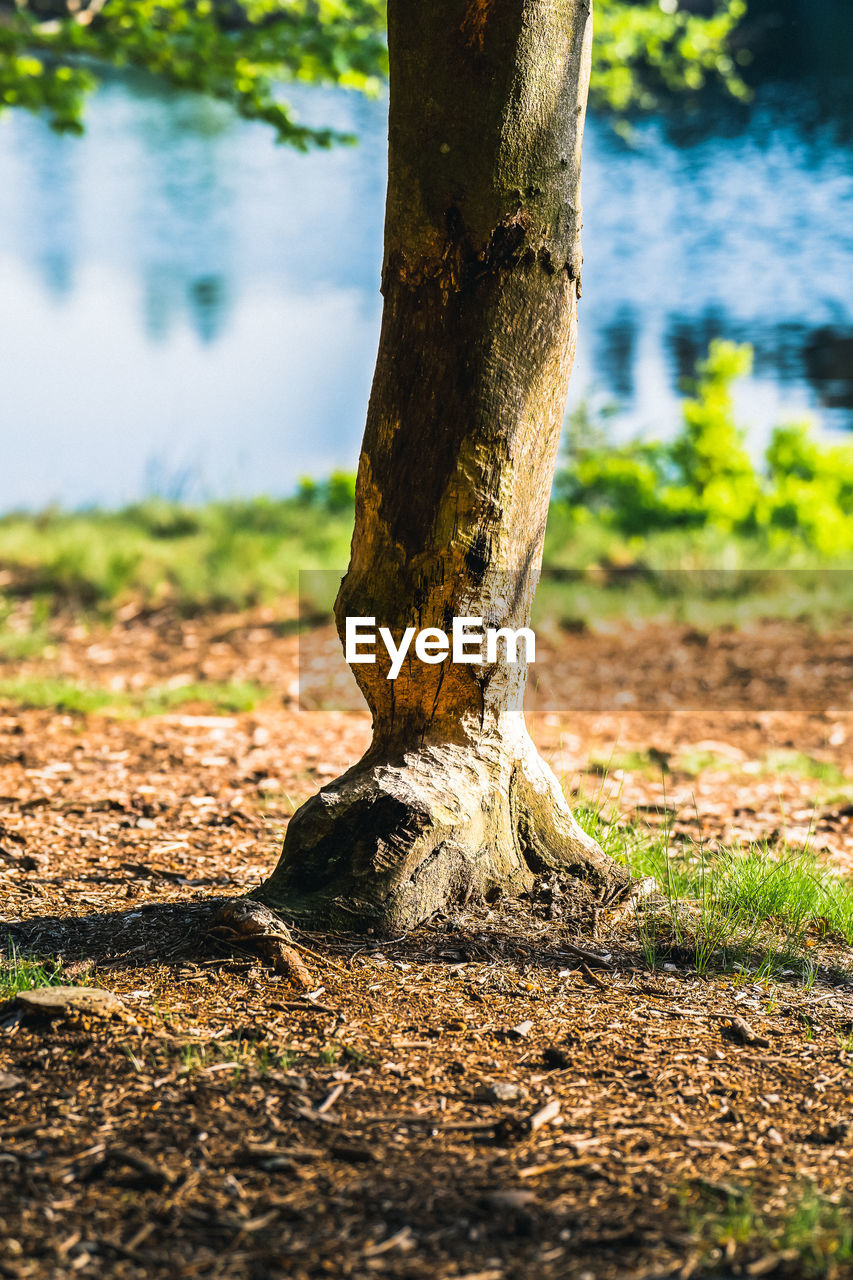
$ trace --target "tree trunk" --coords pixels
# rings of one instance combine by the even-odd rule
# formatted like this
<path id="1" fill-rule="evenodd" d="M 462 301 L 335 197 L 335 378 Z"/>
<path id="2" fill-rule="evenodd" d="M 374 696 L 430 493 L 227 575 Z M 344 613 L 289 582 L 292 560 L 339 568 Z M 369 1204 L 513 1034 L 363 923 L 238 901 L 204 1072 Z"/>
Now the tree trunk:
<path id="1" fill-rule="evenodd" d="M 528 626 L 575 343 L 580 274 L 580 160 L 591 34 L 590 0 L 389 0 L 390 99 L 389 167 L 380 345 L 358 475 L 352 557 L 335 606 L 340 636 L 347 616 L 371 616 L 399 637 L 407 626 L 450 629 L 452 617 L 482 617 L 486 626 Z M 373 714 L 373 743 L 361 762 L 306 803 L 290 821 L 280 862 L 259 896 L 293 917 L 339 927 L 402 930 L 472 893 L 519 892 L 542 869 L 554 868 L 623 888 L 631 881 L 575 823 L 555 777 L 527 736 L 522 709 L 527 664 L 500 660 L 484 666 L 406 661 L 396 681 L 387 678 L 389 663 L 380 645 L 376 663 L 352 668 Z"/>

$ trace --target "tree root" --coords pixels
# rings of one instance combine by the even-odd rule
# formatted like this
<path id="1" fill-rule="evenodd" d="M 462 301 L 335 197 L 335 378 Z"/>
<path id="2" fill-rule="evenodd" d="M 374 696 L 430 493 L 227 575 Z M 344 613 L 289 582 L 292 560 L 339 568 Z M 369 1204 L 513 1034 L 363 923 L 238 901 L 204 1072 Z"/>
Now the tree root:
<path id="1" fill-rule="evenodd" d="M 311 974 L 301 957 L 288 930 L 278 915 L 260 903 L 242 899 L 227 900 L 217 911 L 211 924 L 209 935 L 217 941 L 239 946 L 258 955 L 280 973 L 287 977 L 298 990 L 308 991 L 314 986 Z"/>
<path id="2" fill-rule="evenodd" d="M 310 799 L 291 819 L 278 866 L 254 897 L 301 924 L 389 934 L 408 930 L 438 912 L 478 896 L 487 900 L 530 889 L 538 872 L 554 871 L 597 883 L 613 902 L 631 891 L 632 877 L 608 857 L 572 816 L 557 780 L 524 731 L 510 745 L 503 739 L 477 745 L 430 744 L 404 754 L 397 764 L 377 760 L 374 749 L 355 767 Z"/>

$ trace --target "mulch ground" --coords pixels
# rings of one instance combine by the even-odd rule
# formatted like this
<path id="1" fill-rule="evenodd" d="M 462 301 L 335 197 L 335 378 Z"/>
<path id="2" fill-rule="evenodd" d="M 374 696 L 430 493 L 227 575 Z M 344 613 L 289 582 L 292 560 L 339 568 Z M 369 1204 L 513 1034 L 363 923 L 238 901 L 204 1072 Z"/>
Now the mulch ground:
<path id="1" fill-rule="evenodd" d="M 202 705 L 144 720 L 0 708 L 0 919 L 21 952 L 52 959 L 67 982 L 94 981 L 123 998 L 121 1017 L 40 1017 L 11 1004 L 0 1010 L 0 1276 L 398 1277 L 481 1280 L 805 1274 L 806 1260 L 768 1234 L 702 1226 L 739 1205 L 773 1226 L 814 1187 L 832 1200 L 848 1192 L 851 1165 L 853 986 L 826 961 L 812 988 L 671 969 L 649 972 L 631 920 L 599 908 L 586 891 L 545 886 L 531 899 L 464 911 L 396 940 L 299 937 L 314 985 L 308 991 L 206 935 L 217 901 L 249 890 L 269 871 L 293 807 L 361 754 L 370 731 L 362 713 L 299 708 L 297 642 L 261 613 L 216 620 L 134 619 L 101 634 L 70 627 L 47 655 L 18 665 L 22 675 L 51 674 L 119 690 L 172 681 L 254 681 L 279 692 L 252 713 L 217 717 Z M 735 838 L 809 841 L 845 872 L 853 859 L 853 645 L 843 633 L 817 635 L 801 624 L 700 636 L 651 628 L 620 636 L 568 635 L 545 665 L 533 709 L 534 734 L 571 790 L 605 791 L 615 817 L 672 826 L 675 837 L 712 845 Z M 834 768 L 834 781 L 765 765 L 788 751 Z M 600 763 L 634 753 L 660 763 L 663 771 L 617 768 L 603 780 Z M 678 761 L 691 753 L 715 763 L 696 777 L 679 771 Z M 826 1256 L 817 1274 L 848 1275 L 849 1266 Z M 702 652 L 691 676 L 676 651 Z"/>

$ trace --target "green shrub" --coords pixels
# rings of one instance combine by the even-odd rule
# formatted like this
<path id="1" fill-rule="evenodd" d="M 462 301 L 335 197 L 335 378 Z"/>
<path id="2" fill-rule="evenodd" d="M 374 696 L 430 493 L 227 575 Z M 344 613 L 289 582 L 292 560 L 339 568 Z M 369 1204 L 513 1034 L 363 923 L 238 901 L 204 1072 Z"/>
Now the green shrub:
<path id="1" fill-rule="evenodd" d="M 601 427 L 592 431 L 586 444 L 577 428 L 569 433 L 569 463 L 557 474 L 555 501 L 570 511 L 577 526 L 594 520 L 629 538 L 674 529 L 709 529 L 728 535 L 760 538 L 770 549 L 803 548 L 825 557 L 840 558 L 853 552 L 853 446 L 820 444 L 803 422 L 776 427 L 760 467 L 755 466 L 745 445 L 745 432 L 735 421 L 732 388 L 736 380 L 751 371 L 752 348 L 719 340 L 712 342 L 707 358 L 699 365 L 692 396 L 682 403 L 683 426 L 672 442 L 636 442 L 615 446 L 602 441 Z"/>
<path id="2" fill-rule="evenodd" d="M 349 510 L 354 506 L 356 477 L 354 473 L 336 469 L 326 481 L 317 481 L 309 477 L 302 477 L 299 482 L 297 495 L 300 502 L 307 505 L 324 508 L 331 512 L 340 512 Z"/>

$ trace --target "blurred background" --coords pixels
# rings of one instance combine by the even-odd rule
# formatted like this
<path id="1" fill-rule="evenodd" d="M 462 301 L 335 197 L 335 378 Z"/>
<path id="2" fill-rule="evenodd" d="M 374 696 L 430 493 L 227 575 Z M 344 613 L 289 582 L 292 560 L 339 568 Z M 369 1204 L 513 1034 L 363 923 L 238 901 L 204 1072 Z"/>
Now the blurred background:
<path id="1" fill-rule="evenodd" d="M 293 493 L 299 478 L 355 468 L 377 342 L 387 103 L 336 90 L 303 88 L 291 94 L 305 119 L 357 132 L 360 145 L 302 155 L 276 144 L 273 131 L 207 98 L 167 89 L 146 75 L 109 71 L 87 108 L 84 137 L 58 135 L 40 118 L 15 110 L 0 117 L 0 330 L 4 464 L 0 471 L 0 510 L 125 504 L 152 495 L 183 501 Z M 824 440 L 849 438 L 853 423 L 853 16 L 848 0 L 751 0 L 735 39 L 752 57 L 740 71 L 752 89 L 750 101 L 738 101 L 718 85 L 627 123 L 593 109 L 588 120 L 584 164 L 584 286 L 579 347 L 570 404 L 588 414 L 604 411 L 617 439 L 671 437 L 680 426 L 682 386 L 715 337 L 752 344 L 754 363 L 733 389 L 736 415 L 757 455 L 778 421 L 809 416 Z"/>
<path id="2" fill-rule="evenodd" d="M 14 888 L 22 915 L 45 910 L 37 884 L 94 906 L 142 891 L 257 883 L 298 806 L 360 755 L 370 738 L 365 708 L 343 656 L 330 611 L 350 553 L 357 460 L 379 333 L 386 120 L 383 0 L 251 0 L 251 22 L 230 27 L 231 0 L 90 0 L 0 0 L 0 100 L 39 112 L 0 109 L 0 776 L 24 864 L 0 823 L 0 888 Z M 834 873 L 853 874 L 853 3 L 849 0 L 596 0 L 596 36 L 583 177 L 585 259 L 578 350 L 533 616 L 538 649 L 527 687 L 527 719 L 573 804 L 607 851 L 667 887 L 672 914 L 644 945 L 648 967 L 669 960 L 692 906 L 697 972 L 727 937 L 724 962 L 815 983 L 815 941 L 853 945 L 853 897 Z M 359 145 L 324 148 L 326 126 L 357 135 Z M 101 85 L 84 106 L 74 95 L 93 66 Z M 316 134 L 309 139 L 286 113 L 289 99 Z M 278 31 L 264 63 L 265 12 Z M 335 87 L 360 81 L 374 98 Z"/>

